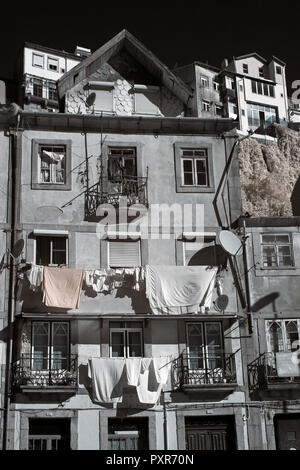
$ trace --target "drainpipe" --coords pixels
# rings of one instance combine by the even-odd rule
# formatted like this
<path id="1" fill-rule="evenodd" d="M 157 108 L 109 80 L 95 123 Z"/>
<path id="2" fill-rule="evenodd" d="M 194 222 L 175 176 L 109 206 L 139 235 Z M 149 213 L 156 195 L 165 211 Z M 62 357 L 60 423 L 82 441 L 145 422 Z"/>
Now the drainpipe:
<path id="1" fill-rule="evenodd" d="M 249 279 L 249 271 L 248 267 L 247 250 L 247 245 L 246 226 L 245 219 L 243 219 L 243 252 L 244 274 L 245 280 L 246 300 L 246 304 L 248 323 L 248 331 L 250 335 L 253 333 L 252 319 L 251 310 L 250 286 Z"/>
<path id="2" fill-rule="evenodd" d="M 10 407 L 11 390 L 11 368 L 13 352 L 13 334 L 15 315 L 15 298 L 16 270 L 15 259 L 10 256 L 9 271 L 10 272 L 9 279 L 8 308 L 8 334 L 7 343 L 6 366 L 5 382 L 4 401 L 3 437 L 3 450 L 7 450 L 8 440 L 9 411 Z M 10 252 L 12 252 L 18 237 L 17 232 L 18 213 L 20 206 L 20 163 L 18 160 L 20 142 L 18 136 L 18 129 L 16 128 L 9 131 L 10 143 L 10 172 L 11 176 L 9 196 L 11 198 L 10 209 Z M 17 117 L 19 119 L 19 113 Z"/>

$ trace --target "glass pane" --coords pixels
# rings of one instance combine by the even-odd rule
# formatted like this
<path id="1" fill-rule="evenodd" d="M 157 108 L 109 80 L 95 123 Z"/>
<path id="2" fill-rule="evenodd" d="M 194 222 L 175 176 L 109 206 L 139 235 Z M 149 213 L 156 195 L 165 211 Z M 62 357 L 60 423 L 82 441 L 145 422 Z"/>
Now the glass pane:
<path id="1" fill-rule="evenodd" d="M 50 238 L 48 237 L 41 236 L 36 238 L 36 264 L 46 266 L 50 263 Z"/>
<path id="2" fill-rule="evenodd" d="M 124 174 L 125 178 L 126 176 L 136 177 L 136 165 L 135 158 L 125 157 L 124 158 Z"/>
<path id="3" fill-rule="evenodd" d="M 222 344 L 221 325 L 218 323 L 207 323 L 205 325 L 206 337 L 207 359 L 208 368 L 212 368 L 211 369 L 223 366 L 222 353 Z"/>
<path id="4" fill-rule="evenodd" d="M 283 339 L 281 326 L 278 323 L 274 322 L 269 326 L 270 342 L 272 352 L 279 352 L 284 350 Z"/>
<path id="5" fill-rule="evenodd" d="M 286 340 L 287 338 L 286 350 L 290 351 L 294 351 L 298 349 L 299 345 L 298 325 L 296 321 L 287 321 L 285 322 L 286 332 Z"/>
<path id="6" fill-rule="evenodd" d="M 125 344 L 124 339 L 124 333 L 122 332 L 112 332 L 111 335 L 111 341 L 112 357 L 124 357 L 124 348 Z"/>
<path id="7" fill-rule="evenodd" d="M 290 243 L 289 235 L 276 235 L 276 241 L 279 243 Z"/>
<path id="8" fill-rule="evenodd" d="M 290 246 L 279 246 L 278 249 L 278 254 L 279 266 L 291 266 L 292 264 L 291 254 L 290 251 Z"/>
<path id="9" fill-rule="evenodd" d="M 263 266 L 267 267 L 276 266 L 277 266 L 276 255 L 275 247 L 273 246 L 263 246 Z"/>
<path id="10" fill-rule="evenodd" d="M 275 235 L 262 235 L 262 242 L 265 243 L 275 243 L 276 239 Z"/>
<path id="11" fill-rule="evenodd" d="M 184 172 L 192 172 L 193 170 L 192 160 L 183 160 L 183 166 Z"/>
<path id="12" fill-rule="evenodd" d="M 129 353 L 129 357 L 141 357 L 142 355 L 141 335 L 140 332 L 128 332 L 128 343 Z"/>
<path id="13" fill-rule="evenodd" d="M 48 355 L 49 333 L 49 324 L 44 322 L 37 322 L 33 324 L 33 370 L 42 370 L 48 368 Z"/>
<path id="14" fill-rule="evenodd" d="M 189 348 L 190 368 L 195 369 L 201 368 L 200 369 L 204 368 L 203 353 L 203 336 L 202 325 L 198 324 L 188 324 L 188 342 Z"/>
<path id="15" fill-rule="evenodd" d="M 193 156 L 193 150 L 183 150 L 182 153 L 184 156 Z"/>
<path id="16" fill-rule="evenodd" d="M 52 364 L 52 369 L 68 369 L 68 324 L 64 323 L 53 323 L 52 335 L 53 337 L 52 342 L 53 340 L 52 349 L 53 353 Z"/>

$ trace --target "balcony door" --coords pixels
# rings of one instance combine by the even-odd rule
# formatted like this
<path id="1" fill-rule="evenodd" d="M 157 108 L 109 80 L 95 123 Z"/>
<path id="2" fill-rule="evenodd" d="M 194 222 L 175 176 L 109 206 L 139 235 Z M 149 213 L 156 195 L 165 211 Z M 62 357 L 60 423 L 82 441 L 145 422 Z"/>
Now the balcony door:
<path id="1" fill-rule="evenodd" d="M 69 324 L 66 322 L 45 322 L 40 321 L 32 323 L 32 351 L 31 368 L 36 371 L 47 370 L 55 370 L 62 369 L 66 370 L 69 366 L 68 362 L 69 354 Z"/>
<path id="2" fill-rule="evenodd" d="M 222 324 L 219 322 L 201 322 L 197 323 L 187 323 L 187 340 L 188 362 L 189 374 L 191 378 L 195 375 L 195 380 L 199 380 L 208 383 L 214 380 L 217 374 L 221 376 L 224 365 L 223 352 L 223 339 Z"/>
<path id="3" fill-rule="evenodd" d="M 108 165 L 108 178 L 110 181 L 119 182 L 126 178 L 137 178 L 136 159 L 136 152 L 134 148 L 109 148 Z"/>

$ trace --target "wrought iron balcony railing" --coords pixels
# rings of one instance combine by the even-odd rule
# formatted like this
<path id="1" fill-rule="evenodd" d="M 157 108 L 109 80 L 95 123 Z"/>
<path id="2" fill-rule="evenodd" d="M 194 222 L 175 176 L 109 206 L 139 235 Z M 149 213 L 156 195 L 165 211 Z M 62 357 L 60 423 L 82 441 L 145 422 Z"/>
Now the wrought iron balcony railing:
<path id="1" fill-rule="evenodd" d="M 26 354 L 22 354 L 21 358 L 12 365 L 12 388 L 19 388 L 23 386 L 30 387 L 44 388 L 55 387 L 68 387 L 73 388 L 77 387 L 78 379 L 77 355 L 68 355 L 64 357 L 56 355 L 49 356 L 45 356 Z"/>
<path id="2" fill-rule="evenodd" d="M 103 178 L 97 183 L 89 188 L 85 195 L 85 217 L 95 217 L 97 208 L 101 204 L 111 204 L 115 206 L 119 205 L 121 196 L 122 197 L 126 198 L 128 205 L 137 204 L 148 205 L 147 188 L 147 177 L 124 177 L 123 179 L 117 178 Z"/>
<path id="3" fill-rule="evenodd" d="M 249 389 L 250 393 L 259 390 L 266 390 L 274 385 L 299 383 L 300 385 L 300 364 L 295 363 L 298 361 L 293 361 L 293 352 L 276 353 L 270 352 L 268 353 L 263 353 L 248 365 L 248 375 Z"/>
<path id="4" fill-rule="evenodd" d="M 235 353 L 231 354 L 222 353 L 213 355 L 198 355 L 183 353 L 173 364 L 174 369 L 175 387 L 181 388 L 187 385 L 193 385 L 197 386 L 206 385 L 236 384 L 237 382 L 236 372 Z"/>

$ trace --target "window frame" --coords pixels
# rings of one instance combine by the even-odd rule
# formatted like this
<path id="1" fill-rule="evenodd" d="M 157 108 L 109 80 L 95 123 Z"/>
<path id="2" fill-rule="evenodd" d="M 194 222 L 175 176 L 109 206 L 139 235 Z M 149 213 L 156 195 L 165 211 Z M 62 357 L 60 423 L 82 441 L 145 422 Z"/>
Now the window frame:
<path id="1" fill-rule="evenodd" d="M 201 88 L 209 88 L 209 78 L 207 76 L 203 75 L 201 75 L 200 78 L 200 84 Z"/>
<path id="2" fill-rule="evenodd" d="M 47 69 L 52 72 L 56 72 L 59 73 L 59 59 L 52 56 L 48 56 L 47 59 Z M 50 68 L 49 64 L 49 60 L 51 60 L 56 61 L 57 65 L 57 69 Z"/>
<path id="3" fill-rule="evenodd" d="M 265 319 L 264 326 L 265 324 L 265 330 L 267 349 L 268 352 L 272 353 L 276 352 L 272 350 L 272 348 L 270 330 L 271 325 L 274 323 L 280 324 L 280 326 L 282 334 L 282 340 L 283 348 L 280 352 L 292 352 L 292 349 L 288 349 L 287 332 L 286 327 L 286 323 L 289 322 L 296 322 L 297 326 L 298 338 L 298 343 L 300 340 L 300 319 L 298 318 L 286 318 L 278 319 L 272 318 L 274 319 Z M 298 346 L 299 348 L 299 343 Z"/>
<path id="4" fill-rule="evenodd" d="M 67 362 L 67 366 L 65 370 L 69 370 L 70 366 L 70 358 L 71 336 L 71 328 L 70 321 L 50 320 L 51 321 L 45 320 L 33 320 L 31 323 L 31 332 L 30 355 L 31 358 L 30 363 L 31 370 L 35 371 L 37 370 L 39 371 L 44 370 L 42 371 L 52 370 L 53 364 L 53 341 L 54 335 L 53 331 L 54 329 L 54 325 L 58 323 L 67 325 L 67 336 L 66 334 L 67 342 L 67 358 L 65 358 Z M 47 368 L 43 369 L 34 369 L 34 352 L 35 351 L 34 346 L 34 325 L 38 323 L 43 323 L 48 325 L 47 353 Z"/>
<path id="5" fill-rule="evenodd" d="M 205 141 L 201 141 L 198 146 L 197 143 L 192 144 L 185 142 L 178 142 L 174 143 L 175 163 L 176 192 L 190 192 L 199 193 L 203 192 L 212 193 L 215 191 L 214 177 L 213 154 L 212 150 L 213 148 L 212 144 Z M 183 150 L 205 150 L 206 152 L 207 166 L 208 184 L 207 186 L 193 185 L 183 185 L 183 169 L 182 158 L 191 158 L 188 156 L 183 156 L 182 153 Z"/>
<path id="6" fill-rule="evenodd" d="M 209 177 L 208 164 L 207 155 L 203 157 L 198 156 L 188 157 L 182 156 L 181 161 L 182 169 L 181 167 L 182 175 L 182 186 L 195 187 L 203 187 L 205 188 L 209 187 Z M 196 162 L 199 162 L 197 161 L 201 161 L 205 162 L 205 173 L 207 182 L 208 183 L 204 185 L 196 184 L 198 177 L 197 167 Z M 184 183 L 184 174 L 185 176 L 184 168 L 184 162 L 187 161 L 191 161 L 192 163 L 192 170 L 193 184 L 189 185 Z"/>
<path id="7" fill-rule="evenodd" d="M 206 100 L 202 100 L 202 111 L 206 112 L 210 112 L 211 111 L 211 107 L 210 102 Z"/>
<path id="8" fill-rule="evenodd" d="M 32 173 L 31 178 L 31 189 L 38 190 L 63 190 L 67 191 L 71 190 L 72 176 L 71 172 L 72 162 L 72 140 L 44 139 L 32 139 L 32 165 L 31 169 Z M 45 147 L 49 146 L 56 147 L 65 147 L 65 179 L 64 183 L 58 183 L 48 182 L 44 183 L 40 181 L 40 148 L 44 146 Z"/>
<path id="9" fill-rule="evenodd" d="M 245 74 L 249 74 L 249 68 L 247 63 L 243 63 L 242 66 L 244 75 Z"/>
<path id="10" fill-rule="evenodd" d="M 66 266 L 70 265 L 69 264 L 69 236 L 67 235 L 61 235 L 52 233 L 46 234 L 47 233 L 43 234 L 34 234 L 34 261 L 36 265 L 37 263 L 37 238 L 45 237 L 50 238 L 64 238 L 66 242 L 66 250 L 65 248 L 66 256 Z M 50 262 L 53 257 L 53 253 L 51 250 L 51 242 L 50 244 Z M 60 266 L 52 263 L 46 265 L 50 267 L 55 267 Z"/>
<path id="11" fill-rule="evenodd" d="M 143 325 L 141 321 L 141 327 L 131 327 L 127 325 L 131 323 L 130 321 L 125 321 L 125 327 L 115 327 L 111 326 L 112 322 L 109 323 L 109 357 L 112 358 L 116 357 L 121 358 L 129 358 L 131 357 L 140 358 L 144 357 L 144 338 Z M 123 332 L 123 356 L 112 356 L 112 348 L 113 344 L 112 339 L 112 333 L 114 332 Z M 129 333 L 133 333 L 137 333 L 136 332 L 140 333 L 140 342 L 141 356 L 130 356 L 129 353 L 130 344 L 129 339 Z"/>
<path id="12" fill-rule="evenodd" d="M 295 266 L 295 261 L 293 247 L 293 240 L 290 233 L 279 232 L 274 233 L 268 232 L 260 233 L 260 241 L 261 263 L 261 269 L 266 270 L 278 270 L 294 268 Z M 263 252 L 263 246 L 275 246 L 275 250 L 276 260 L 277 266 L 264 266 L 263 257 L 264 259 Z M 279 265 L 278 246 L 290 246 L 290 251 L 291 265 Z M 275 237 L 275 243 L 263 243 L 262 237 L 266 235 L 271 236 L 288 236 L 289 239 L 289 243 L 277 243 Z"/>

